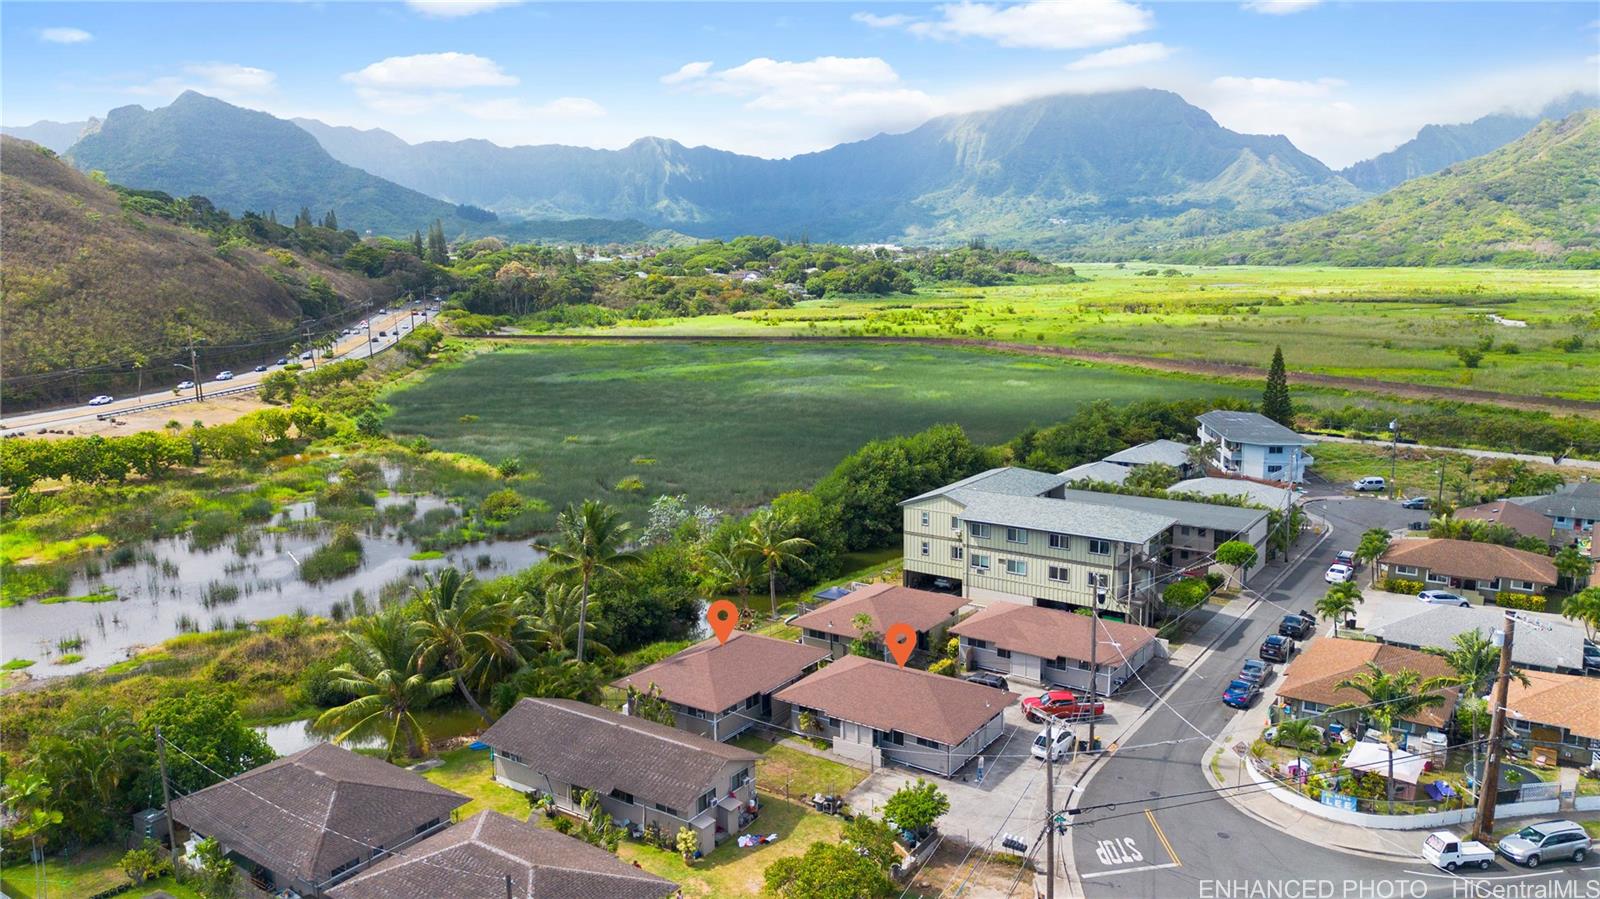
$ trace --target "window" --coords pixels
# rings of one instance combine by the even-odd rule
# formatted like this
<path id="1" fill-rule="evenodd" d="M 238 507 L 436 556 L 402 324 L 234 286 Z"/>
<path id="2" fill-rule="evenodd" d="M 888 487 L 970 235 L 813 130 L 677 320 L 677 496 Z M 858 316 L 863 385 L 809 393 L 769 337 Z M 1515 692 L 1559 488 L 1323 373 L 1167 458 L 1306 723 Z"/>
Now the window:
<path id="1" fill-rule="evenodd" d="M 736 790 L 750 782 L 751 776 L 749 768 L 745 768 L 735 773 L 730 783 L 730 791 Z"/>
<path id="2" fill-rule="evenodd" d="M 941 746 L 938 742 L 918 737 L 914 739 L 917 745 L 928 748 L 937 749 Z"/>
<path id="3" fill-rule="evenodd" d="M 1510 589 L 1528 592 L 1533 592 L 1534 588 L 1534 584 L 1528 581 L 1514 580 L 1510 580 Z"/>
<path id="4" fill-rule="evenodd" d="M 1111 543 L 1107 540 L 1090 538 L 1088 542 L 1089 546 L 1089 553 L 1099 555 L 1111 555 Z"/>
<path id="5" fill-rule="evenodd" d="M 1191 533 L 1191 527 L 1187 526 L 1180 526 L 1180 534 L 1183 536 L 1189 536 Z"/>
<path id="6" fill-rule="evenodd" d="M 1053 565 L 1048 567 L 1047 575 L 1049 580 L 1064 583 L 1070 583 L 1070 569 L 1064 566 L 1057 566 Z"/>
<path id="7" fill-rule="evenodd" d="M 950 547 L 950 557 L 952 561 L 962 561 L 964 556 L 964 548 L 959 545 L 954 545 Z"/>
<path id="8" fill-rule="evenodd" d="M 674 817 L 681 817 L 676 809 L 664 805 L 660 803 L 655 803 L 653 806 L 654 809 L 673 816 Z"/>
<path id="9" fill-rule="evenodd" d="M 1005 559 L 1005 568 L 1008 574 L 1014 576 L 1023 577 L 1027 577 L 1027 565 L 1026 561 L 1015 559 Z"/>
<path id="10" fill-rule="evenodd" d="M 974 649 L 987 649 L 989 645 L 987 641 L 971 638 L 965 638 L 969 646 Z"/>
<path id="11" fill-rule="evenodd" d="M 1070 537 L 1064 534 L 1050 533 L 1048 540 L 1048 544 L 1051 549 L 1066 550 L 1070 550 Z"/>
<path id="12" fill-rule="evenodd" d="M 524 760 L 518 755 L 502 750 L 494 750 L 493 754 L 495 757 L 519 764 L 525 764 Z"/>
<path id="13" fill-rule="evenodd" d="M 421 835 L 439 826 L 442 822 L 442 818 L 435 818 L 418 826 L 414 831 L 414 835 Z"/>
<path id="14" fill-rule="evenodd" d="M 1006 649 L 997 649 L 996 654 L 999 658 L 1006 659 L 1010 659 L 1012 655 L 1011 651 Z"/>
<path id="15" fill-rule="evenodd" d="M 1109 585 L 1109 578 L 1107 573 L 1088 573 L 1087 580 L 1089 586 L 1101 589 L 1106 589 Z"/>
<path id="16" fill-rule="evenodd" d="M 1430 571 L 1426 578 L 1429 583 L 1445 584 L 1449 584 L 1449 577 L 1435 573 Z"/>
<path id="17" fill-rule="evenodd" d="M 969 522 L 968 525 L 970 535 L 975 538 L 986 539 L 990 536 L 989 525 L 976 522 Z"/>
<path id="18" fill-rule="evenodd" d="M 1201 537 L 1207 537 L 1207 529 L 1203 527 L 1196 527 L 1196 536 Z"/>
<path id="19" fill-rule="evenodd" d="M 990 564 L 989 556 L 981 554 L 974 554 L 971 558 L 971 566 L 973 570 L 981 572 L 989 572 Z"/>
<path id="20" fill-rule="evenodd" d="M 1403 576 L 1415 576 L 1419 574 L 1417 567 L 1413 566 L 1399 565 L 1395 565 L 1395 574 Z"/>
<path id="21" fill-rule="evenodd" d="M 1057 657 L 1053 659 L 1046 659 L 1042 660 L 1043 667 L 1047 669 L 1058 670 L 1064 670 L 1066 667 L 1066 660 L 1062 657 Z"/>
<path id="22" fill-rule="evenodd" d="M 961 525 L 961 521 L 958 516 L 952 515 L 951 518 L 951 526 L 953 530 L 959 530 Z"/>
<path id="23" fill-rule="evenodd" d="M 926 557 L 930 556 L 931 552 L 931 545 L 929 541 L 920 541 L 920 552 L 921 556 Z"/>
<path id="24" fill-rule="evenodd" d="M 1265 471 L 1270 474 L 1281 472 L 1284 466 L 1280 465 L 1267 465 Z"/>
<path id="25" fill-rule="evenodd" d="M 346 873 L 358 867 L 362 864 L 362 860 L 358 857 L 342 864 L 332 869 L 330 879 L 337 878 Z"/>
<path id="26" fill-rule="evenodd" d="M 1009 527 L 1005 529 L 1005 538 L 1008 543 L 1026 544 L 1028 541 L 1027 533 L 1024 529 Z"/>
<path id="27" fill-rule="evenodd" d="M 925 511 L 920 513 L 920 522 L 921 526 L 926 527 L 930 526 L 931 522 L 931 516 L 929 512 Z"/>
<path id="28" fill-rule="evenodd" d="M 754 708 L 760 704 L 760 694 L 752 694 L 744 703 L 744 708 L 748 710 Z"/>
<path id="29" fill-rule="evenodd" d="M 571 784 L 569 787 L 569 792 L 568 796 L 570 801 L 574 807 L 581 806 L 582 800 L 587 789 L 577 784 Z"/>
<path id="30" fill-rule="evenodd" d="M 1271 455 L 1282 455 L 1285 449 L 1281 446 L 1269 446 L 1267 449 L 1267 453 Z"/>
<path id="31" fill-rule="evenodd" d="M 609 793 L 610 797 L 626 804 L 630 805 L 634 804 L 634 798 L 632 794 L 619 789 L 614 789 Z"/>
<path id="32" fill-rule="evenodd" d="M 716 790 L 708 791 L 697 800 L 697 813 L 706 811 L 714 805 L 716 801 Z"/>
<path id="33" fill-rule="evenodd" d="M 900 746 L 904 745 L 904 736 L 901 732 L 895 731 L 879 732 L 879 745 L 893 745 Z"/>

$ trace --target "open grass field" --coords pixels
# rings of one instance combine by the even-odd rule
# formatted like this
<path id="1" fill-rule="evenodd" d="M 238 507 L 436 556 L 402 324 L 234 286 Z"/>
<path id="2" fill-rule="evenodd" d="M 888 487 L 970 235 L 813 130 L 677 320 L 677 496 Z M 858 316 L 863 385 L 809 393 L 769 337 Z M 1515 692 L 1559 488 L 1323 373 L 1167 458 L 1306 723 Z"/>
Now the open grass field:
<path id="1" fill-rule="evenodd" d="M 1259 389 L 1142 373 L 1080 363 L 958 348 L 841 344 L 790 346 L 670 343 L 646 345 L 572 344 L 498 347 L 386 397 L 395 410 L 386 425 L 398 436 L 425 435 L 438 447 L 472 453 L 493 462 L 515 455 L 540 478 L 533 491 L 557 510 L 570 501 L 598 497 L 619 506 L 639 525 L 648 503 L 659 494 L 687 494 L 690 501 L 731 509 L 749 508 L 785 490 L 808 487 L 851 452 L 872 439 L 918 431 L 938 422 L 959 422 L 976 441 L 1001 442 L 1031 423 L 1051 424 L 1088 401 L 1203 396 L 1256 396 Z"/>
<path id="2" fill-rule="evenodd" d="M 1439 268 L 1229 267 L 1075 264 L 1085 282 L 924 289 L 912 297 L 804 301 L 793 308 L 684 319 L 625 323 L 617 329 L 680 334 L 860 334 L 985 338 L 1166 358 L 1266 366 L 1275 345 L 1282 345 L 1291 369 L 1334 375 L 1600 401 L 1600 272 Z M 1456 350 L 1492 338 L 1493 344 L 1475 368 L 1466 368 Z M 1554 345 L 1577 334 L 1586 340 L 1571 352 Z M 1496 323 L 1489 315 L 1526 323 L 1526 328 Z"/>

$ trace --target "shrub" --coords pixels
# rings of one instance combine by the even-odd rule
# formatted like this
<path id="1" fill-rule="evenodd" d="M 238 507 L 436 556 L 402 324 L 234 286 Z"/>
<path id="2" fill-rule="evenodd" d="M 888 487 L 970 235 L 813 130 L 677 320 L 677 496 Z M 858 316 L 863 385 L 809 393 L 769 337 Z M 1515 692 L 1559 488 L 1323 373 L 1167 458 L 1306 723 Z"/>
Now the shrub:
<path id="1" fill-rule="evenodd" d="M 1422 591 L 1424 585 L 1418 581 L 1393 577 L 1386 577 L 1382 582 L 1382 586 L 1385 591 L 1403 594 L 1414 595 Z"/>
<path id="2" fill-rule="evenodd" d="M 929 673 L 947 676 L 955 676 L 957 672 L 957 659 L 945 657 L 936 661 L 927 669 Z"/>
<path id="3" fill-rule="evenodd" d="M 1495 603 L 1501 607 L 1526 611 L 1546 611 L 1546 600 L 1540 596 L 1502 592 L 1496 595 Z"/>
<path id="4" fill-rule="evenodd" d="M 480 506 L 480 511 L 483 516 L 490 521 L 501 522 L 507 521 L 519 514 L 524 508 L 524 502 L 522 498 L 516 491 L 509 488 L 505 488 L 489 494 L 482 502 Z"/>
<path id="5" fill-rule="evenodd" d="M 503 459 L 497 464 L 496 469 L 500 477 L 509 479 L 518 475 L 523 471 L 523 464 L 521 460 L 514 456 L 510 456 Z"/>
<path id="6" fill-rule="evenodd" d="M 340 578 L 358 569 L 363 559 L 363 546 L 359 537 L 349 525 L 340 525 L 330 542 L 320 547 L 307 556 L 300 568 L 300 578 L 310 584 Z"/>
<path id="7" fill-rule="evenodd" d="M 628 475 L 618 481 L 614 489 L 621 492 L 639 492 L 643 490 L 645 485 L 641 478 L 635 475 Z"/>

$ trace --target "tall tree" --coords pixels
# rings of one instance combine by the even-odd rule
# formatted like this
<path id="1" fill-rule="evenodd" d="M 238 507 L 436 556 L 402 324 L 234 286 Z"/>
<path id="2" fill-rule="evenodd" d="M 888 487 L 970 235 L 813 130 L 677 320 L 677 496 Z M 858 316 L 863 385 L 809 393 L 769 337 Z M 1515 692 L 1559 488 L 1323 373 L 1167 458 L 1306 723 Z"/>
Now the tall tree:
<path id="1" fill-rule="evenodd" d="M 1355 609 L 1357 604 L 1365 601 L 1355 581 L 1345 581 L 1331 585 L 1323 597 L 1318 600 L 1315 606 L 1316 612 L 1324 618 L 1333 621 L 1335 637 L 1338 633 L 1339 622 Z"/>
<path id="2" fill-rule="evenodd" d="M 1276 348 L 1270 366 L 1262 399 L 1261 414 L 1287 427 L 1292 427 L 1294 422 L 1294 410 L 1290 395 L 1284 359 L 1280 346 Z"/>
<path id="3" fill-rule="evenodd" d="M 440 265 L 447 265 L 449 261 L 448 244 L 443 229 L 442 222 L 436 219 L 430 227 L 428 235 L 427 261 Z"/>
<path id="4" fill-rule="evenodd" d="M 1381 528 L 1371 528 L 1363 533 L 1355 553 L 1355 558 L 1358 564 L 1363 563 L 1368 564 L 1371 577 L 1371 582 L 1375 582 L 1377 567 L 1377 562 L 1387 551 L 1391 542 L 1391 536 L 1389 532 Z"/>
<path id="5" fill-rule="evenodd" d="M 1584 585 L 1595 569 L 1595 563 L 1575 546 L 1569 544 L 1554 556 L 1553 564 L 1561 578 L 1565 580 L 1569 589 Z"/>
<path id="6" fill-rule="evenodd" d="M 386 759 L 395 760 L 403 746 L 407 757 L 417 757 L 428 750 L 428 735 L 413 713 L 450 692 L 453 679 L 411 670 L 414 647 L 409 622 L 400 608 L 393 607 L 354 621 L 344 634 L 352 660 L 331 670 L 337 685 L 355 697 L 344 705 L 328 709 L 313 724 L 316 729 L 339 729 L 333 740 L 340 743 L 364 735 L 379 734 L 386 742 Z"/>
<path id="7" fill-rule="evenodd" d="M 546 547 L 550 558 L 570 571 L 579 575 L 581 589 L 576 661 L 581 664 L 585 658 L 584 644 L 588 605 L 594 576 L 599 573 L 616 571 L 636 561 L 638 556 L 626 547 L 632 524 L 620 520 L 620 513 L 609 505 L 593 500 L 587 500 L 580 506 L 571 503 L 557 518 L 558 541 Z"/>
<path id="8" fill-rule="evenodd" d="M 334 210 L 330 209 L 326 214 L 322 223 L 322 227 L 332 230 L 338 231 L 338 221 Z"/>
<path id="9" fill-rule="evenodd" d="M 1584 626 L 1589 637 L 1593 640 L 1600 632 L 1600 587 L 1590 587 L 1568 598 L 1562 608 L 1562 616 L 1568 619 L 1577 621 Z"/>
<path id="10" fill-rule="evenodd" d="M 421 607 L 420 617 L 411 623 L 410 630 L 414 642 L 412 668 L 419 673 L 428 672 L 436 663 L 445 667 L 461 696 L 487 724 L 492 720 L 474 694 L 491 686 L 497 674 L 508 674 L 523 665 L 523 657 L 514 640 L 515 618 L 510 602 L 493 598 L 474 588 L 472 576 L 450 567 L 429 578 L 415 593 Z"/>
<path id="11" fill-rule="evenodd" d="M 420 230 L 415 230 L 412 239 L 412 246 L 414 254 L 420 259 L 425 258 L 425 254 L 422 235 Z"/>
<path id="12" fill-rule="evenodd" d="M 766 569 L 769 585 L 770 613 L 776 618 L 776 578 L 778 569 L 784 564 L 793 563 L 803 567 L 809 565 L 798 553 L 813 545 L 809 539 L 793 535 L 797 525 L 793 517 L 783 516 L 766 507 L 751 517 L 745 534 L 737 543 L 737 551 L 760 560 Z"/>
<path id="13" fill-rule="evenodd" d="M 1470 696 L 1478 697 L 1484 695 L 1497 675 L 1501 651 L 1479 628 L 1455 634 L 1450 648 L 1428 647 L 1423 651 L 1440 656 L 1447 662 L 1455 673 L 1452 682 L 1464 688 Z M 1512 668 L 1510 674 L 1526 687 L 1530 681 L 1519 669 Z"/>
<path id="14" fill-rule="evenodd" d="M 1390 775 L 1385 779 L 1387 796 L 1391 804 L 1393 799 L 1393 758 L 1395 743 L 1392 733 L 1394 721 L 1410 719 L 1424 710 L 1442 705 L 1446 699 L 1438 690 L 1450 679 L 1423 679 L 1419 673 L 1408 668 L 1388 673 L 1369 661 L 1365 670 L 1352 677 L 1339 681 L 1335 686 L 1339 689 L 1353 689 L 1365 697 L 1366 703 L 1342 703 L 1331 707 L 1330 712 L 1357 710 L 1380 731 L 1380 737 L 1388 749 Z"/>

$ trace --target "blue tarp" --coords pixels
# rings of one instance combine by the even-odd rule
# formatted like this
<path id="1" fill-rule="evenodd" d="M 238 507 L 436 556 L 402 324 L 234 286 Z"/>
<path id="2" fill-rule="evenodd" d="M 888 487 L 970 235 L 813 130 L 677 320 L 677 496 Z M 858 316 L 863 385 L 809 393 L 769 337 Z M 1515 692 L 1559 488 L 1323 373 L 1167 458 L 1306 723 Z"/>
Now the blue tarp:
<path id="1" fill-rule="evenodd" d="M 813 594 L 814 598 L 824 601 L 833 601 L 848 596 L 851 591 L 844 587 L 840 586 L 833 586 L 817 592 Z"/>
<path id="2" fill-rule="evenodd" d="M 1436 781 L 1426 785 L 1425 790 L 1429 797 L 1437 801 L 1442 801 L 1447 799 L 1456 797 L 1456 793 L 1453 788 L 1448 782 L 1442 781 Z"/>

